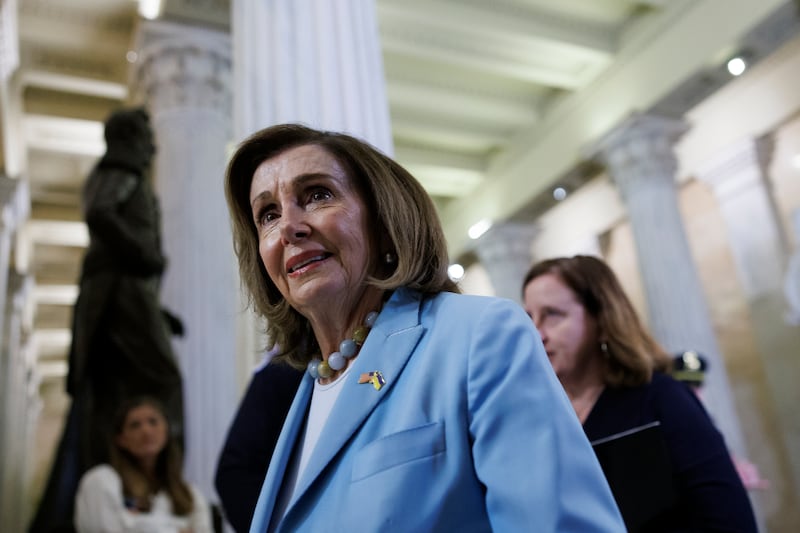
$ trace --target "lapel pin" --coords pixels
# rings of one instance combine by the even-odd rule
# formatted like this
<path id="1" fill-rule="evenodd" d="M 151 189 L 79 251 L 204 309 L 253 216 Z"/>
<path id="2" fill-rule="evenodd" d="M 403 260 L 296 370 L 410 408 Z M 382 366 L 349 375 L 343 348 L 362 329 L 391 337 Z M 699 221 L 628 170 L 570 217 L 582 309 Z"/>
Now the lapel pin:
<path id="1" fill-rule="evenodd" d="M 380 390 L 384 386 L 386 382 L 384 377 L 380 371 L 371 371 L 373 372 L 364 373 L 360 374 L 358 384 L 371 383 L 376 390 Z"/>

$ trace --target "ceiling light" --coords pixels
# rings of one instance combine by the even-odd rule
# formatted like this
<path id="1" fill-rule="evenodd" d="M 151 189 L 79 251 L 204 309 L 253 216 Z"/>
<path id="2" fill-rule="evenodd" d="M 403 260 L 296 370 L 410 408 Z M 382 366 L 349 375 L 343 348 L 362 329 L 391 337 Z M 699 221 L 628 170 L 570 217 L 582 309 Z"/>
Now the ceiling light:
<path id="1" fill-rule="evenodd" d="M 476 223 L 471 226 L 468 231 L 468 235 L 472 240 L 477 239 L 487 231 L 492 226 L 492 222 L 487 219 L 482 219 Z"/>
<path id="2" fill-rule="evenodd" d="M 567 192 L 565 188 L 561 187 L 558 187 L 553 190 L 553 198 L 558 201 L 564 200 L 567 196 Z"/>
<path id="3" fill-rule="evenodd" d="M 747 66 L 745 60 L 741 57 L 734 57 L 727 62 L 727 68 L 730 74 L 734 76 L 738 76 L 742 74 L 745 70 Z"/>
<path id="4" fill-rule="evenodd" d="M 161 0 L 139 0 L 139 13 L 144 19 L 152 20 L 156 18 L 160 15 L 161 9 Z"/>
<path id="5" fill-rule="evenodd" d="M 465 271 L 462 265 L 458 264 L 459 263 L 454 263 L 448 267 L 448 274 L 451 280 L 458 281 L 462 279 L 464 275 Z"/>

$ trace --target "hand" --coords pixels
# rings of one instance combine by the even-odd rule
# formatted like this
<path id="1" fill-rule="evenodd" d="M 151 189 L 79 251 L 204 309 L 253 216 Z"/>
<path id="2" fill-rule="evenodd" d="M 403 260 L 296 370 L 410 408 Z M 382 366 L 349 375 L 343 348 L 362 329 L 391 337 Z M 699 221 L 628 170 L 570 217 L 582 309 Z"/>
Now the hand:
<path id="1" fill-rule="evenodd" d="M 185 332 L 184 326 L 181 320 L 175 315 L 168 310 L 162 307 L 161 311 L 164 318 L 172 334 L 179 336 L 183 336 Z"/>

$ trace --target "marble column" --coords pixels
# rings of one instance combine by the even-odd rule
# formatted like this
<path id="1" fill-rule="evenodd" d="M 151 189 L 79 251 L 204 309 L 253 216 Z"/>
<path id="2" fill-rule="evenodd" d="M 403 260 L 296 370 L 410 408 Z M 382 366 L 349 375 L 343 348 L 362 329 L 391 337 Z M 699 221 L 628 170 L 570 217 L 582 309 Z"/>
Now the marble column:
<path id="1" fill-rule="evenodd" d="M 784 238 L 777 213 L 770 193 L 766 174 L 773 150 L 773 141 L 769 136 L 756 139 L 746 139 L 729 147 L 718 155 L 697 172 L 696 177 L 710 186 L 715 195 L 728 232 L 729 240 L 742 287 L 748 300 L 780 290 L 785 254 Z"/>
<path id="2" fill-rule="evenodd" d="M 391 156 L 393 150 L 386 88 L 374 0 L 281 0 L 266 2 L 232 2 L 232 29 L 234 62 L 234 138 L 238 142 L 259 129 L 279 123 L 298 122 L 321 129 L 345 132 L 365 140 Z M 250 312 L 241 316 L 239 323 L 240 352 L 245 359 L 245 379 L 258 360 L 250 356 L 264 347 L 263 324 Z"/>
<path id="3" fill-rule="evenodd" d="M 487 273 L 497 296 L 514 300 L 521 304 L 522 281 L 532 263 L 532 249 L 533 241 L 538 231 L 536 225 L 531 223 L 505 222 L 494 225 L 475 241 L 474 250 Z"/>
<path id="4" fill-rule="evenodd" d="M 222 184 L 226 162 L 226 147 L 230 137 L 230 47 L 228 35 L 216 31 L 162 22 L 144 22 L 137 35 L 138 60 L 133 71 L 134 99 L 145 103 L 150 112 L 157 146 L 154 173 L 155 188 L 162 209 L 163 245 L 168 262 L 162 285 L 161 297 L 164 305 L 182 318 L 186 334 L 173 340 L 184 379 L 186 474 L 210 499 L 214 500 L 213 475 L 219 452 L 236 406 L 238 391 L 236 375 L 236 299 L 237 285 L 227 210 Z"/>
<path id="5" fill-rule="evenodd" d="M 237 140 L 268 125 L 286 122 L 301 122 L 313 127 L 346 132 L 366 140 L 388 154 L 393 152 L 385 81 L 374 0 L 282 0 L 266 2 L 232 2 L 232 24 L 234 44 L 235 108 L 235 130 Z"/>
<path id="6" fill-rule="evenodd" d="M 646 114 L 635 114 L 602 137 L 588 152 L 603 162 L 622 196 L 633 232 L 639 266 L 646 294 L 650 328 L 655 338 L 671 353 L 691 349 L 701 352 L 709 359 L 709 369 L 704 387 L 705 403 L 732 452 L 743 457 L 747 455 L 725 368 L 714 332 L 702 286 L 693 260 L 678 204 L 676 181 L 677 160 L 672 146 L 688 128 L 684 122 Z"/>
<path id="7" fill-rule="evenodd" d="M 0 3 L 0 85 L 4 84 L 19 65 L 18 6 L 18 0 L 2 0 Z"/>
<path id="8" fill-rule="evenodd" d="M 2 408 L 3 421 L 2 448 L 2 473 L 0 489 L 0 527 L 4 531 L 23 531 L 29 518 L 31 498 L 30 489 L 33 435 L 41 403 L 38 396 L 38 376 L 32 350 L 28 349 L 28 343 L 32 321 L 27 319 L 26 306 L 30 303 L 33 281 L 32 277 L 13 272 L 9 273 L 2 325 L 4 343 L 0 355 L 3 361 L 2 370 L 3 403 Z"/>
<path id="9" fill-rule="evenodd" d="M 748 303 L 750 318 L 766 380 L 766 393 L 770 397 L 782 429 L 784 450 L 797 450 L 800 445 L 800 417 L 796 416 L 796 408 L 800 401 L 800 389 L 796 386 L 800 373 L 796 350 L 785 350 L 786 346 L 800 346 L 800 330 L 787 323 L 786 299 L 782 291 L 787 251 L 786 241 L 774 200 L 769 189 L 768 170 L 773 148 L 773 139 L 769 136 L 755 139 L 746 139 L 728 147 L 698 171 L 697 177 L 712 187 L 725 223 L 740 282 Z M 795 486 L 800 486 L 800 456 L 789 453 L 791 471 L 784 474 L 792 477 Z"/>
<path id="10" fill-rule="evenodd" d="M 794 326 L 800 326 L 800 207 L 797 207 L 792 210 L 791 217 L 792 225 L 794 236 L 794 246 L 788 261 L 783 283 L 783 289 L 784 295 L 788 309 L 786 313 L 785 319 L 788 324 Z"/>

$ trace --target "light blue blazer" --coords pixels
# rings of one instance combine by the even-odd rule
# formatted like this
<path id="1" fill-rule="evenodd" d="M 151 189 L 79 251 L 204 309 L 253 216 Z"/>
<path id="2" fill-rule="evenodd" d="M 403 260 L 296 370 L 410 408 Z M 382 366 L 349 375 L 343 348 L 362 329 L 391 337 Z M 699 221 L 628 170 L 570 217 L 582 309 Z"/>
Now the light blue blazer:
<path id="1" fill-rule="evenodd" d="M 386 303 L 343 384 L 343 388 L 282 518 L 275 518 L 275 532 L 371 532 L 376 531 L 441 532 L 528 531 L 623 532 L 625 528 L 602 472 L 571 406 L 553 372 L 532 322 L 517 303 L 501 299 L 445 293 L 428 298 L 415 291 L 400 289 Z M 306 374 L 291 407 L 269 467 L 251 525 L 251 532 L 263 533 L 269 527 L 287 468 L 304 426 L 314 381 Z M 360 373 L 380 370 L 387 383 L 378 391 L 370 384 L 357 384 Z"/>

